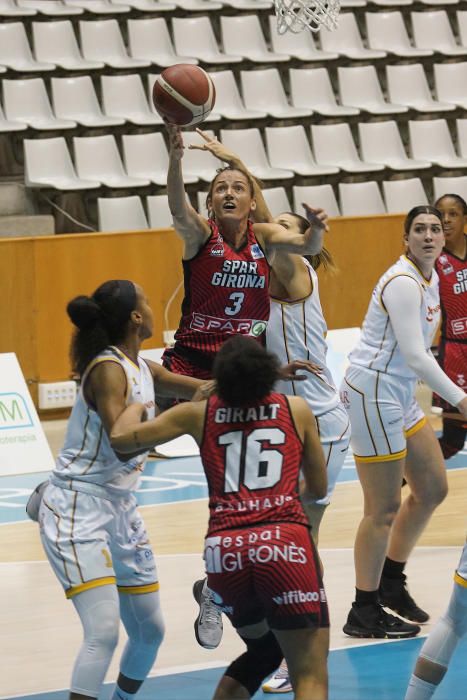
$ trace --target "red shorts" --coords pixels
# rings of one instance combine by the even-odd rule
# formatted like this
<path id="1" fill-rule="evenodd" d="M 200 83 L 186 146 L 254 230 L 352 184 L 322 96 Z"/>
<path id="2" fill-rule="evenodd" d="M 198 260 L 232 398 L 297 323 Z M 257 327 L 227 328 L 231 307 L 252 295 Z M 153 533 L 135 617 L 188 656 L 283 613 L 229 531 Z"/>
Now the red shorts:
<path id="1" fill-rule="evenodd" d="M 443 370 L 454 383 L 465 391 L 467 391 L 467 343 L 463 343 L 446 341 L 441 341 L 439 348 L 438 361 Z M 433 405 L 440 407 L 445 411 L 454 412 L 458 410 L 436 394 L 433 394 Z"/>
<path id="2" fill-rule="evenodd" d="M 266 619 L 271 629 L 294 629 L 329 626 L 329 615 L 326 597 L 320 573 L 317 553 L 308 527 L 299 524 L 281 522 L 249 528 L 238 528 L 217 532 L 205 539 L 204 556 L 209 587 L 214 593 L 214 601 L 229 618 L 236 629 Z"/>
<path id="3" fill-rule="evenodd" d="M 162 361 L 163 366 L 174 373 L 205 380 L 212 379 L 212 370 L 213 358 L 207 355 L 204 358 L 202 353 L 193 353 L 193 357 L 199 359 L 200 364 L 186 356 L 184 352 L 178 350 L 177 346 L 168 348 L 163 352 Z"/>

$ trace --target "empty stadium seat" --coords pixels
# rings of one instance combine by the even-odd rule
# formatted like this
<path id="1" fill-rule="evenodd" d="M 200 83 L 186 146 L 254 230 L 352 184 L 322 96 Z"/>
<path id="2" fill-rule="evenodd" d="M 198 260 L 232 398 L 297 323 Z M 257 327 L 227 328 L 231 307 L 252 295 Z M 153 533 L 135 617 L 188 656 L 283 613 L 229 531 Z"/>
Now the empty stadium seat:
<path id="1" fill-rule="evenodd" d="M 417 160 L 408 157 L 403 144 L 398 127 L 395 121 L 381 122 L 377 122 L 359 123 L 359 138 L 362 156 L 365 162 L 381 163 L 394 170 L 411 170 L 428 169 L 432 165 L 430 161 Z"/>
<path id="2" fill-rule="evenodd" d="M 444 10 L 429 12 L 412 12 L 411 15 L 415 45 L 420 48 L 425 49 L 431 49 L 446 56 L 463 56 L 467 55 L 467 47 L 462 47 L 457 44 L 454 34 L 451 28 L 447 14 Z"/>
<path id="3" fill-rule="evenodd" d="M 386 51 L 365 48 L 362 40 L 354 14 L 350 12 L 340 13 L 337 29 L 330 31 L 324 31 L 320 32 L 321 47 L 328 51 L 334 52 L 353 60 L 371 60 L 387 57 Z"/>
<path id="4" fill-rule="evenodd" d="M 281 179 L 292 179 L 294 175 L 292 171 L 281 168 L 274 168 L 269 163 L 259 130 L 254 128 L 249 129 L 231 130 L 221 130 L 220 141 L 228 148 L 238 155 L 247 165 L 252 174 L 262 180 Z"/>
<path id="5" fill-rule="evenodd" d="M 167 148 L 162 133 L 149 133 L 145 134 L 122 135 L 123 155 L 126 172 L 131 176 L 145 178 L 149 179 L 151 182 L 161 186 L 166 186 L 167 182 L 167 175 L 169 160 Z M 190 176 L 184 172 L 184 183 L 194 183 L 198 181 L 198 177 Z"/>
<path id="6" fill-rule="evenodd" d="M 78 125 L 74 120 L 57 118 L 53 113 L 44 82 L 42 78 L 32 78 L 24 80 L 3 80 L 3 90 L 5 114 L 9 120 L 22 122 L 37 130 L 57 130 L 74 128 Z"/>
<path id="7" fill-rule="evenodd" d="M 276 28 L 277 23 L 275 14 L 273 14 L 269 16 L 269 27 L 272 47 L 275 53 L 286 55 L 304 62 L 334 60 L 338 58 L 338 54 L 334 52 L 327 52 L 316 47 L 311 31 L 303 31 L 297 34 L 290 31 L 279 34 Z"/>
<path id="8" fill-rule="evenodd" d="M 24 26 L 22 22 L 14 22 L 12 23 L 0 23 L 0 64 L 4 65 L 13 70 L 24 73 L 52 71 L 56 69 L 55 64 L 37 61 L 33 57 Z"/>
<path id="9" fill-rule="evenodd" d="M 221 64 L 240 63 L 242 59 L 241 55 L 236 55 L 225 53 L 220 51 L 210 22 L 209 17 L 192 17 L 182 18 L 174 17 L 172 22 L 175 50 L 178 55 L 189 55 L 194 56 L 205 63 L 214 65 Z"/>
<path id="10" fill-rule="evenodd" d="M 52 78 L 51 83 L 54 111 L 57 117 L 64 119 L 71 119 L 80 124 L 89 128 L 94 128 L 123 125 L 126 119 L 107 116 L 103 114 L 90 76 L 80 76 L 77 77 Z"/>
<path id="11" fill-rule="evenodd" d="M 140 196 L 127 196 L 129 197 L 97 198 L 98 223 L 99 231 L 106 232 L 133 231 L 149 229 L 148 223 L 142 202 Z"/>
<path id="12" fill-rule="evenodd" d="M 38 60 L 48 63 L 55 64 L 66 70 L 92 70 L 104 68 L 104 62 L 100 61 L 87 60 L 82 55 L 70 20 L 65 21 L 43 22 L 32 22 L 32 28 L 35 54 Z"/>
<path id="13" fill-rule="evenodd" d="M 409 129 L 411 150 L 414 157 L 421 160 L 425 158 L 438 165 L 445 168 L 463 168 L 467 167 L 467 157 L 462 158 L 456 154 L 447 123 L 445 119 L 438 119 L 434 120 L 409 121 Z"/>
<path id="14" fill-rule="evenodd" d="M 339 168 L 333 166 L 329 166 L 317 164 L 312 154 L 311 148 L 303 126 L 297 125 L 298 126 L 274 127 L 267 127 L 265 131 L 266 135 L 267 150 L 270 164 L 274 167 L 290 170 L 302 176 L 314 176 L 335 174 L 339 172 Z"/>
<path id="15" fill-rule="evenodd" d="M 18 121 L 12 121 L 5 118 L 5 117 L 2 109 L 0 105 L 0 133 L 4 133 L 18 131 L 23 131 L 28 128 L 28 124 Z"/>
<path id="16" fill-rule="evenodd" d="M 293 186 L 294 207 L 293 211 L 300 214 L 305 215 L 302 204 L 305 203 L 312 207 L 323 208 L 331 218 L 340 216 L 340 212 L 337 200 L 333 188 L 330 184 L 326 184 L 315 186 Z"/>
<path id="17" fill-rule="evenodd" d="M 0 0 L 0 17 L 11 17 L 32 16 L 36 15 L 37 11 L 31 8 L 26 8 L 20 7 L 16 4 L 15 0 Z"/>
<path id="18" fill-rule="evenodd" d="M 388 91 L 391 101 L 397 104 L 401 104 L 406 105 L 417 111 L 426 113 L 444 111 L 450 111 L 455 109 L 454 105 L 442 102 L 435 101 L 432 96 L 422 64 L 409 64 L 407 65 L 390 65 L 386 66 Z"/>
<path id="19" fill-rule="evenodd" d="M 464 118 L 460 119 L 456 119 L 457 139 L 457 144 L 459 153 L 463 158 L 467 158 L 467 119 Z"/>
<path id="20" fill-rule="evenodd" d="M 262 193 L 269 210 L 273 217 L 277 216 L 281 213 L 291 211 L 291 205 L 288 197 L 285 188 L 281 187 L 275 187 L 273 188 L 268 188 L 262 189 Z"/>
<path id="21" fill-rule="evenodd" d="M 150 109 L 145 90 L 143 85 L 141 75 L 103 75 L 101 78 L 102 98 L 103 110 L 107 116 L 122 118 L 131 123 L 142 126 L 147 125 L 154 125 L 163 123 L 161 117 Z"/>
<path id="22" fill-rule="evenodd" d="M 196 131 L 183 131 L 183 141 L 185 146 L 185 150 L 182 165 L 184 179 L 187 177 L 197 178 L 210 183 L 221 164 L 219 160 L 208 151 L 194 150 L 188 149 L 189 145 L 194 143 L 198 145 L 202 143 L 202 139 Z M 206 130 L 207 135 L 212 136 L 214 135 L 212 131 Z"/>
<path id="23" fill-rule="evenodd" d="M 256 63 L 285 62 L 290 60 L 290 56 L 280 53 L 276 53 L 269 50 L 264 37 L 259 20 L 258 15 L 239 15 L 235 16 L 221 16 L 221 30 L 224 50 L 228 53 L 242 56 L 244 58 Z"/>
<path id="24" fill-rule="evenodd" d="M 409 179 L 402 179 L 387 181 L 383 181 L 383 191 L 388 213 L 405 213 L 415 206 L 428 204 L 428 199 L 420 178 L 411 178 Z"/>
<path id="25" fill-rule="evenodd" d="M 59 137 L 48 139 L 24 139 L 23 144 L 24 148 L 25 182 L 26 186 L 34 188 L 48 187 L 63 191 L 68 191 L 98 189 L 99 185 L 97 181 L 78 178 L 64 138 Z"/>
<path id="26" fill-rule="evenodd" d="M 341 124 L 323 125 L 312 125 L 311 129 L 314 155 L 319 164 L 333 165 L 349 173 L 362 173 L 383 170 L 385 166 L 372 163 L 367 163 L 361 160 L 358 154 L 356 146 L 353 139 L 350 127 L 347 123 L 339 123 Z"/>
<path id="27" fill-rule="evenodd" d="M 149 61 L 153 64 L 165 67 L 179 63 L 198 64 L 197 58 L 186 56 L 178 56 L 175 52 L 168 29 L 165 18 L 151 18 L 149 19 L 137 19 L 128 21 L 129 52 L 132 57 L 144 60 Z"/>
<path id="28" fill-rule="evenodd" d="M 263 119 L 267 116 L 267 112 L 254 109 L 247 109 L 244 104 L 240 95 L 237 82 L 231 70 L 217 71 L 210 73 L 212 79 L 216 90 L 216 98 L 215 109 L 218 114 L 230 120 L 250 120 Z"/>
<path id="29" fill-rule="evenodd" d="M 460 43 L 463 47 L 467 47 L 467 10 L 458 10 L 456 13 L 457 20 L 459 33 Z"/>
<path id="30" fill-rule="evenodd" d="M 176 5 L 171 3 L 167 4 L 162 3 L 158 0 L 111 0 L 113 5 L 126 5 L 135 10 L 142 12 L 170 12 L 176 9 Z"/>
<path id="31" fill-rule="evenodd" d="M 442 196 L 446 194 L 458 194 L 467 202 L 467 176 L 460 176 L 458 177 L 434 177 L 433 181 L 434 199 L 435 201 Z"/>
<path id="32" fill-rule="evenodd" d="M 357 108 L 338 105 L 333 90 L 329 74 L 326 68 L 313 68 L 311 69 L 290 69 L 290 79 L 291 101 L 293 106 L 298 107 L 309 108 L 321 115 L 330 117 L 351 116 L 358 115 L 360 112 Z"/>
<path id="33" fill-rule="evenodd" d="M 149 196 L 146 198 L 150 228 L 156 229 L 159 228 L 173 228 L 173 219 L 169 207 L 167 195 L 156 195 L 154 196 Z"/>
<path id="34" fill-rule="evenodd" d="M 96 182 L 111 188 L 130 188 L 150 185 L 149 179 L 131 177 L 125 172 L 114 136 L 110 135 L 91 137 L 74 137 L 73 141 L 76 170 L 79 177 Z"/>
<path id="35" fill-rule="evenodd" d="M 113 68 L 120 69 L 135 69 L 147 67 L 151 65 L 150 61 L 133 58 L 128 55 L 119 27 L 117 20 L 113 19 L 107 20 L 80 21 L 79 25 L 82 51 L 85 58 L 92 60 L 102 61 L 107 65 Z"/>
<path id="36" fill-rule="evenodd" d="M 408 111 L 409 107 L 386 102 L 374 66 L 357 66 L 353 67 L 338 67 L 338 77 L 340 97 L 342 105 L 347 106 L 356 107 L 361 110 L 375 115 L 379 115 L 403 113 Z"/>
<path id="37" fill-rule="evenodd" d="M 245 105 L 248 109 L 263 111 L 277 119 L 285 119 L 309 117 L 314 113 L 311 108 L 296 107 L 289 104 L 280 76 L 279 72 L 275 67 L 263 70 L 241 71 L 241 80 L 243 97 Z"/>
<path id="38" fill-rule="evenodd" d="M 467 95 L 466 91 L 467 81 L 467 62 L 458 62 L 454 63 L 450 63 L 434 64 L 434 74 L 436 93 L 438 99 L 443 102 L 453 104 L 463 109 L 467 109 Z"/>
<path id="39" fill-rule="evenodd" d="M 127 5 L 115 5 L 110 2 L 110 0 L 63 0 L 65 5 L 82 7 L 87 12 L 98 15 L 112 15 L 129 13 L 131 8 Z"/>
<path id="40" fill-rule="evenodd" d="M 368 44 L 371 48 L 385 50 L 388 54 L 392 54 L 401 58 L 433 56 L 433 51 L 429 49 L 422 49 L 414 47 L 411 43 L 401 12 L 372 12 L 370 13 L 365 13 L 368 40 Z"/>
<path id="41" fill-rule="evenodd" d="M 377 183 L 371 182 L 347 183 L 339 183 L 338 189 L 342 215 L 345 216 L 380 215 L 386 213 L 386 208 Z"/>
<path id="42" fill-rule="evenodd" d="M 61 0 L 17 0 L 18 7 L 22 8 L 35 10 L 38 14 L 42 14 L 48 16 L 70 16 L 83 14 L 83 9 L 79 7 L 68 6 L 62 3 Z"/>

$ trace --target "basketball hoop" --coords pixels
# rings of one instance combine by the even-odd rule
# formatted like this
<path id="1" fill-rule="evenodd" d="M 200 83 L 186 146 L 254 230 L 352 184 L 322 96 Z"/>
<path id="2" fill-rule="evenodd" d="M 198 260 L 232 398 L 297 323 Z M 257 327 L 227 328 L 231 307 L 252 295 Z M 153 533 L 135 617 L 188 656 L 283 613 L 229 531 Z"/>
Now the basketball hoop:
<path id="1" fill-rule="evenodd" d="M 284 34 L 287 30 L 297 34 L 305 29 L 308 29 L 313 32 L 317 32 L 323 27 L 329 30 L 334 30 L 337 26 L 337 21 L 340 8 L 340 0 L 274 0 L 277 19 L 277 30 L 279 34 Z"/>

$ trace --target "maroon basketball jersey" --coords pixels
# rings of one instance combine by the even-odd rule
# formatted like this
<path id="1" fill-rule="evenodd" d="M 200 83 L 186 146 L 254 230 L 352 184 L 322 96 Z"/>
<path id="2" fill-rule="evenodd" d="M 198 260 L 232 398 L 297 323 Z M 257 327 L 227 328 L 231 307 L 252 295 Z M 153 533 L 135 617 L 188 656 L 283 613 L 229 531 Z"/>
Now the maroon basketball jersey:
<path id="1" fill-rule="evenodd" d="M 439 287 L 442 311 L 442 322 L 441 335 L 443 340 L 448 341 L 467 342 L 467 258 L 461 259 L 444 249 L 442 253 L 436 262 L 436 268 L 439 278 Z"/>
<path id="2" fill-rule="evenodd" d="M 174 339 L 183 346 L 214 355 L 226 339 L 231 335 L 239 333 L 257 338 L 263 336 L 269 317 L 270 305 L 268 289 L 269 285 L 269 267 L 262 249 L 256 239 L 250 222 L 248 222 L 246 243 L 238 250 L 234 250 L 222 237 L 215 222 L 210 220 L 211 236 L 195 257 L 183 261 L 185 294 L 182 306 L 182 317 Z"/>
<path id="3" fill-rule="evenodd" d="M 247 407 L 237 408 L 228 406 L 217 396 L 210 397 L 207 404 L 204 434 L 200 452 L 209 487 L 209 505 L 210 511 L 209 534 L 215 531 L 264 523 L 286 521 L 308 525 L 298 494 L 298 481 L 302 458 L 303 445 L 296 431 L 287 397 L 278 393 L 272 393 L 260 402 Z"/>

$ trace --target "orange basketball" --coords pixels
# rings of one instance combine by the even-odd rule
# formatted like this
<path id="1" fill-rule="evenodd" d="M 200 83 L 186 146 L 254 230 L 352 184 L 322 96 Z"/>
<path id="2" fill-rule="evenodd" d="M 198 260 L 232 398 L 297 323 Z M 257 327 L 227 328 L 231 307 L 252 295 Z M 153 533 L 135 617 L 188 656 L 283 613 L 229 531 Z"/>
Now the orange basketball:
<path id="1" fill-rule="evenodd" d="M 215 87 L 209 75 L 201 68 L 195 65 L 187 64 L 179 64 L 166 68 L 156 80 L 153 87 L 153 100 L 156 111 L 169 122 L 181 126 L 191 126 L 203 122 L 214 107 L 215 101 Z"/>

